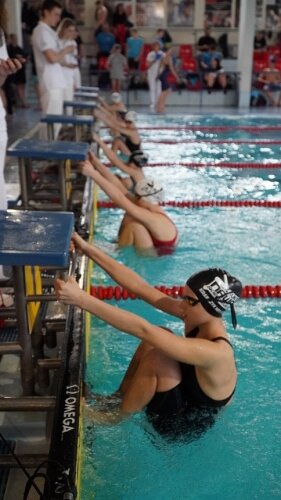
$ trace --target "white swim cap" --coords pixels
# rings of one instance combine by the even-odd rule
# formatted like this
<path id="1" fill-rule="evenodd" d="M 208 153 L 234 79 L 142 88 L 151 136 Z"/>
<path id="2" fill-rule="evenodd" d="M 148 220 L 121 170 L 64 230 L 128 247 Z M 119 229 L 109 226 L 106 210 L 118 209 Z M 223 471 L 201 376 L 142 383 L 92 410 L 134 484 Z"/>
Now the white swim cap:
<path id="1" fill-rule="evenodd" d="M 121 93 L 115 92 L 111 94 L 111 101 L 114 103 L 120 103 L 122 100 L 122 98 L 120 94 Z"/>
<path id="2" fill-rule="evenodd" d="M 150 202 L 161 202 L 163 199 L 164 191 L 162 186 L 158 182 L 151 178 L 146 178 L 137 182 L 135 186 L 134 193 L 138 196 L 145 199 Z"/>
<path id="3" fill-rule="evenodd" d="M 137 116 L 135 111 L 128 111 L 125 116 L 124 118 L 126 120 L 124 121 L 131 122 L 133 123 L 136 119 L 136 115 Z"/>

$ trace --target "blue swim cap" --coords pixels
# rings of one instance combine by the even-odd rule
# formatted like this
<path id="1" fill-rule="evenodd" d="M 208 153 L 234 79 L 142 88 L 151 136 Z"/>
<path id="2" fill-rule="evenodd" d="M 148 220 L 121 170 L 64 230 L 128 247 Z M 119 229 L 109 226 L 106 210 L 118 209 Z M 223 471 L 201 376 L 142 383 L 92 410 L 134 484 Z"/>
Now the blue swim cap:
<path id="1" fill-rule="evenodd" d="M 210 268 L 194 274 L 188 279 L 186 283 L 196 295 L 200 301 L 201 304 L 208 313 L 216 317 L 221 317 L 226 308 L 230 306 L 233 327 L 236 328 L 237 324 L 236 315 L 234 307 L 234 303 L 241 297 L 242 289 L 242 285 L 240 281 L 223 269 L 217 268 Z"/>

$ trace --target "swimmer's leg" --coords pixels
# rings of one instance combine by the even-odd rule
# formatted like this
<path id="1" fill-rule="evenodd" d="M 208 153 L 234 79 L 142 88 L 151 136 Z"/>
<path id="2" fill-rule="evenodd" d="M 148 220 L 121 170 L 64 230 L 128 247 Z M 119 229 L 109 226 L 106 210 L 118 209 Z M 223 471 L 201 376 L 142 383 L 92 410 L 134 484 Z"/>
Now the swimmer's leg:
<path id="1" fill-rule="evenodd" d="M 133 375 L 128 382 L 124 392 L 120 409 L 123 412 L 128 414 L 140 411 L 145 408 L 157 392 L 163 392 L 171 390 L 181 382 L 182 376 L 179 363 L 158 350 L 152 347 L 146 354 L 142 356 Z"/>

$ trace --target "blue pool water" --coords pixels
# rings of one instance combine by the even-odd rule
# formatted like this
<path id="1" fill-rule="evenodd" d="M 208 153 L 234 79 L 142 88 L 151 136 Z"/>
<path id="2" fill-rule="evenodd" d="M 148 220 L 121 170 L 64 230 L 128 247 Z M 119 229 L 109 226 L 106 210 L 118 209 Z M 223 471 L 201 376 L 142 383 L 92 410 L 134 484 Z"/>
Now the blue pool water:
<path id="1" fill-rule="evenodd" d="M 280 448 L 281 378 L 280 360 L 281 352 L 281 315 L 279 301 L 275 299 L 247 299 L 237 303 L 238 329 L 233 331 L 228 313 L 224 317 L 235 349 L 239 376 L 237 390 L 233 404 L 222 413 L 215 425 L 201 439 L 189 443 L 183 441 L 168 443 L 155 433 L 143 414 L 139 414 L 115 426 L 94 426 L 86 420 L 84 438 L 85 458 L 82 470 L 82 500 L 96 499 L 101 500 L 176 500 L 180 499 L 199 500 L 214 498 L 220 500 L 281 498 L 280 476 L 281 472 Z M 158 258 L 137 256 L 133 249 L 117 250 L 114 242 L 122 214 L 120 210 L 100 210 L 95 233 L 95 242 L 111 255 L 133 268 L 152 284 L 182 285 L 191 273 L 204 267 L 218 265 L 227 269 L 242 280 L 243 284 L 280 284 L 280 241 L 281 211 L 277 209 L 249 208 L 208 208 L 197 209 L 166 208 L 178 227 L 180 235 L 179 245 L 174 255 Z M 166 189 L 166 200 L 224 199 L 255 199 L 280 200 L 280 174 L 262 171 L 219 169 L 197 169 L 166 167 L 147 168 L 147 175 L 158 176 Z M 113 329 L 93 317 L 90 353 L 87 369 L 87 379 L 94 391 L 106 394 L 116 390 L 137 344 L 137 340 Z M 178 334 L 182 334 L 183 326 L 180 320 L 160 312 L 136 299 L 111 303 L 149 318 L 151 322 L 169 327 Z M 165 150 L 154 144 L 148 144 L 152 154 L 163 160 L 187 161 L 187 156 L 195 153 L 185 145 L 169 146 Z M 211 118 L 171 117 L 168 126 L 190 123 L 210 124 Z M 95 267 L 92 281 L 97 285 L 107 285 L 112 282 L 101 269 Z M 164 125 L 163 117 L 139 118 L 142 125 Z M 264 152 L 264 158 L 279 161 L 279 152 L 270 146 L 267 157 Z M 240 118 L 239 123 L 256 124 L 255 118 Z M 237 123 L 236 118 L 219 119 L 220 124 Z M 213 157 L 206 144 L 206 151 L 201 150 L 202 158 Z M 247 148 L 239 147 L 243 158 L 235 161 L 246 161 Z M 251 161 L 259 161 L 256 150 Z M 145 134 L 143 130 L 144 146 L 146 150 Z M 171 137 L 170 131 L 166 132 L 167 139 Z M 212 116 L 213 124 L 218 123 Z"/>

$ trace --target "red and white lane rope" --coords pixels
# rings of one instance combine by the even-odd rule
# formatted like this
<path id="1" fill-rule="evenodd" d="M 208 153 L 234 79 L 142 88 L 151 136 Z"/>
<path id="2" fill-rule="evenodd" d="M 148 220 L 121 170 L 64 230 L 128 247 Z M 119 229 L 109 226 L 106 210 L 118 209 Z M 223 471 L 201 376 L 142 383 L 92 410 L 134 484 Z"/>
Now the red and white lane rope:
<path id="1" fill-rule="evenodd" d="M 212 163 L 192 162 L 153 162 L 145 165 L 145 167 L 176 167 L 181 166 L 189 168 L 207 168 L 211 167 L 222 168 L 245 169 L 281 169 L 281 162 L 271 163 L 260 163 L 238 162 L 221 162 L 217 163 L 211 162 Z M 104 164 L 108 167 L 112 167 L 110 163 Z"/>
<path id="2" fill-rule="evenodd" d="M 281 208 L 281 201 L 254 200 L 213 200 L 191 201 L 166 201 L 158 203 L 161 206 L 167 206 L 181 208 L 191 208 L 214 207 L 250 207 L 273 208 Z M 97 208 L 117 208 L 117 205 L 111 201 L 98 201 Z"/>
<path id="3" fill-rule="evenodd" d="M 281 141 L 273 139 L 254 140 L 248 139 L 250 140 L 244 139 L 219 139 L 199 138 L 195 138 L 176 140 L 169 139 L 159 140 L 154 140 L 149 138 L 145 138 L 144 143 L 162 144 L 173 145 L 188 144 L 192 145 L 197 143 L 199 144 L 203 143 L 204 144 L 233 144 L 237 145 L 244 144 L 248 144 L 260 146 L 271 145 L 281 145 Z"/>
<path id="4" fill-rule="evenodd" d="M 138 130 L 157 130 L 178 131 L 182 131 L 215 132 L 224 132 L 241 131 L 246 132 L 261 133 L 269 131 L 281 131 L 281 126 L 276 125 L 270 126 L 262 126 L 264 125 L 256 126 L 213 126 L 191 125 L 187 125 L 183 126 L 173 126 L 169 127 L 165 126 L 138 126 Z"/>
<path id="5" fill-rule="evenodd" d="M 118 300 L 135 299 L 138 297 L 121 286 L 91 286 L 90 292 L 92 296 L 96 297 L 102 300 L 109 300 L 113 299 Z M 247 285 L 243 287 L 242 294 L 242 298 L 246 299 L 251 298 L 281 298 L 281 285 Z M 159 285 L 153 287 L 170 296 L 176 298 L 184 295 L 184 286 L 169 286 Z"/>

